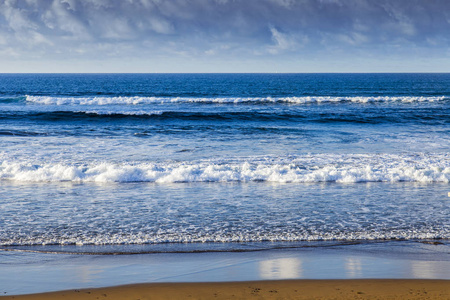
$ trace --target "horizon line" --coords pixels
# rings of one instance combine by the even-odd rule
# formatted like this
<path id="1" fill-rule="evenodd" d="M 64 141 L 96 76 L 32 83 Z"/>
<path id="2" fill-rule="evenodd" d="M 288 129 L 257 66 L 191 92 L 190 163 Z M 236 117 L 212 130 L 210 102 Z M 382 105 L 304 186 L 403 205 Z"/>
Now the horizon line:
<path id="1" fill-rule="evenodd" d="M 438 72 L 0 72 L 0 75 L 17 74 L 100 74 L 150 74 L 188 74 L 186 75 L 193 74 L 249 74 L 450 74 L 450 72 L 442 72 L 436 71 Z"/>

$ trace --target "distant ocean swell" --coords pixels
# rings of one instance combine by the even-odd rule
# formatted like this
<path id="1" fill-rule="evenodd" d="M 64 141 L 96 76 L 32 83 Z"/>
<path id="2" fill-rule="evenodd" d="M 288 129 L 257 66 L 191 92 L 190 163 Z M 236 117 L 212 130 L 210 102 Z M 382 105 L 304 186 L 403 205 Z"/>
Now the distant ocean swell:
<path id="1" fill-rule="evenodd" d="M 242 103 L 247 104 L 256 103 L 254 104 L 275 103 L 300 104 L 329 103 L 337 103 L 341 102 L 362 103 L 391 102 L 403 102 L 407 103 L 418 102 L 431 102 L 447 100 L 450 98 L 443 96 L 375 96 L 371 97 L 359 96 L 341 96 L 343 97 L 329 96 L 275 97 L 218 97 L 214 98 L 198 97 L 145 97 L 139 96 L 125 97 L 101 97 L 97 96 L 77 97 L 36 96 L 28 95 L 25 98 L 27 102 L 48 105 L 128 105 L 151 104 L 180 103 L 198 103 L 237 104 Z"/>
<path id="2" fill-rule="evenodd" d="M 109 162 L 84 164 L 60 163 L 54 164 L 3 160 L 0 165 L 0 180 L 30 182 L 146 182 L 167 183 L 184 182 L 250 182 L 254 181 L 288 183 L 290 182 L 303 183 L 332 182 L 343 183 L 372 182 L 437 182 L 446 183 L 450 182 L 450 156 L 446 154 L 427 155 L 423 154 L 411 155 L 391 155 L 387 154 L 371 155 L 341 155 L 324 154 L 312 156 L 275 158 L 253 158 L 228 160 L 207 160 L 195 162 L 137 163 L 113 163 Z"/>
<path id="3" fill-rule="evenodd" d="M 274 113 L 267 111 L 233 111 L 229 112 L 187 111 L 166 111 L 150 109 L 130 110 L 124 109 L 123 106 L 111 110 L 91 109 L 83 111 L 79 106 L 72 110 L 38 111 L 27 111 L 9 112 L 0 114 L 0 120 L 22 120 L 26 119 L 44 121 L 61 122 L 78 121 L 101 120 L 172 120 L 176 121 L 180 120 L 193 121 L 249 121 L 268 122 L 281 121 L 310 123 L 339 123 L 374 124 L 385 123 L 389 124 L 404 123 L 413 123 L 422 122 L 423 124 L 436 125 L 444 124 L 450 121 L 446 113 L 439 109 L 430 108 L 425 110 L 423 109 L 412 109 L 408 111 L 399 111 L 390 113 L 386 113 L 382 111 L 372 111 L 362 114 L 341 112 L 325 113 L 318 111 L 310 111 L 304 112 L 292 111 L 288 111 Z"/>

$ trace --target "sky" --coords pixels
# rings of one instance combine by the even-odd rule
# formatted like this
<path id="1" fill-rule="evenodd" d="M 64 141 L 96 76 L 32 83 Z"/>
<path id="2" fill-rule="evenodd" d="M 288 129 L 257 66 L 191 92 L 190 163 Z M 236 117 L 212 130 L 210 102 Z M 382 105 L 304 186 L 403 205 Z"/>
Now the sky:
<path id="1" fill-rule="evenodd" d="M 113 72 L 160 73 L 282 72 L 297 73 L 322 72 L 450 72 L 450 0 L 444 0 L 0 0 L 0 73 L 29 72 L 96 73 Z"/>

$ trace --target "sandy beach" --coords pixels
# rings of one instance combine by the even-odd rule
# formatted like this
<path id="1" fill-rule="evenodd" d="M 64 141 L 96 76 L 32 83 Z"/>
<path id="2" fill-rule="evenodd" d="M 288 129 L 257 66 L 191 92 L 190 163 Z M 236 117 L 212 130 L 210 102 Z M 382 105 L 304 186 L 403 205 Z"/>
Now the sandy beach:
<path id="1" fill-rule="evenodd" d="M 122 300 L 167 299 L 450 299 L 450 280 L 381 280 L 291 280 L 269 281 L 233 282 L 209 283 L 157 283 L 128 285 L 104 288 L 73 290 L 27 295 L 0 297 L 4 299 L 33 299 L 37 300 L 44 299 L 118 299 Z"/>

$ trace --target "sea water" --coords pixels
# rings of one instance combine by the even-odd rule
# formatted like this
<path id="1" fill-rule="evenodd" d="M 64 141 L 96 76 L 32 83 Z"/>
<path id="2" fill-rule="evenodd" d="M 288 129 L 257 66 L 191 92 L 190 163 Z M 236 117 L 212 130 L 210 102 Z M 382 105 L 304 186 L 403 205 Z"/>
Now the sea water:
<path id="1" fill-rule="evenodd" d="M 1 74 L 0 80 L 0 248 L 48 252 L 117 254 L 130 253 L 217 251 L 248 251 L 317 243 L 367 243 L 390 240 L 448 243 L 450 236 L 450 153 L 450 74 Z"/>

